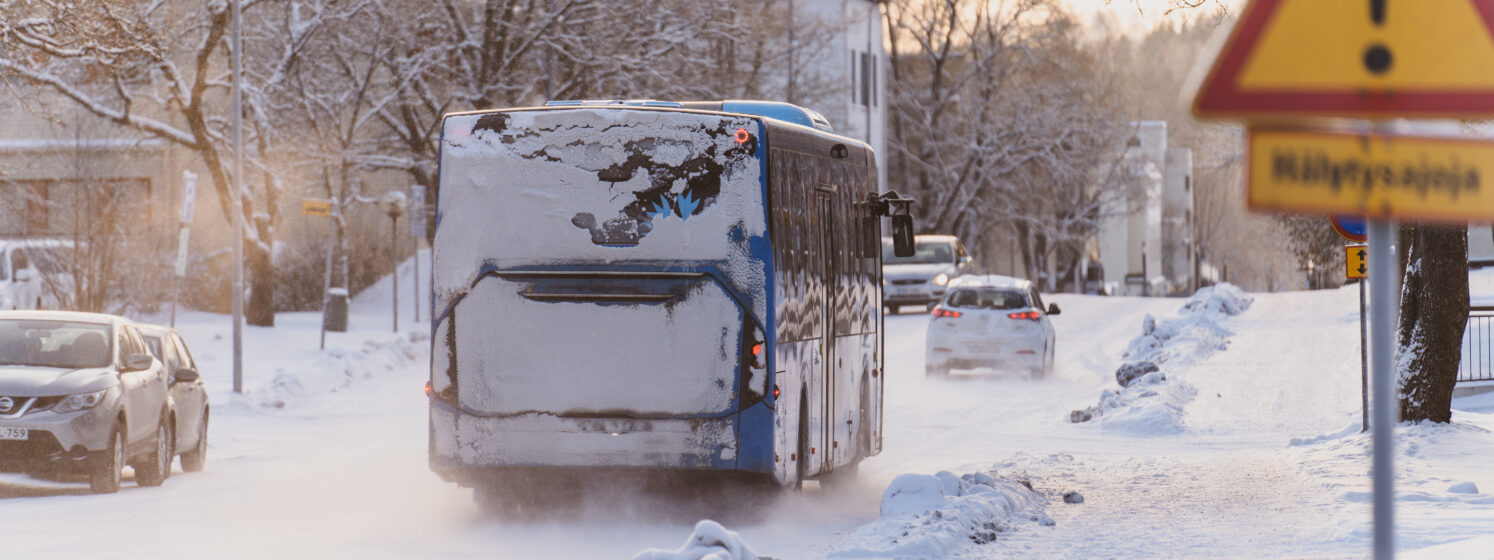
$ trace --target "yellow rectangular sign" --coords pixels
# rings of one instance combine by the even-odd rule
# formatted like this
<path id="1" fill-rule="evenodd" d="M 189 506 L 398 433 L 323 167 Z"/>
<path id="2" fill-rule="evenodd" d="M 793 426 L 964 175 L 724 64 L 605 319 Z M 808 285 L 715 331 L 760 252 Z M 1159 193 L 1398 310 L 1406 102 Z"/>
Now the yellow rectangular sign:
<path id="1" fill-rule="evenodd" d="M 1248 135 L 1249 166 L 1247 170 L 1248 206 L 1261 211 L 1364 215 L 1368 217 L 1461 222 L 1494 220 L 1494 185 L 1484 185 L 1484 178 L 1494 179 L 1494 141 L 1469 139 L 1357 134 L 1336 132 L 1250 128 Z"/>
<path id="2" fill-rule="evenodd" d="M 326 200 L 306 199 L 302 201 L 301 212 L 305 215 L 319 217 L 326 217 L 330 215 L 331 207 L 331 202 Z"/>
<path id="3" fill-rule="evenodd" d="M 1345 247 L 1346 256 L 1345 267 L 1347 279 L 1363 279 L 1367 277 L 1367 261 L 1368 249 L 1366 245 L 1349 245 Z"/>

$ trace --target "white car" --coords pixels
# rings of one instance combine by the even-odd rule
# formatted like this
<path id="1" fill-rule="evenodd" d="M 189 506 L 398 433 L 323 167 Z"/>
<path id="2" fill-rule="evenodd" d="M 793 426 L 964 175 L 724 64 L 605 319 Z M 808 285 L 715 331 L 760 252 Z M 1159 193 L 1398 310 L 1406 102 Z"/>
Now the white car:
<path id="1" fill-rule="evenodd" d="M 24 241 L 14 240 L 0 240 L 0 310 L 19 310 L 39 309 L 43 304 L 44 287 L 42 275 L 30 257 Z"/>
<path id="2" fill-rule="evenodd" d="M 1035 379 L 1047 375 L 1053 367 L 1056 343 L 1054 329 L 1048 316 L 1060 314 L 1060 308 L 1051 304 L 1045 308 L 1038 292 L 1030 281 L 1010 277 L 989 275 L 961 277 L 951 282 L 945 296 L 933 311 L 927 332 L 926 374 L 930 377 L 944 377 L 954 369 L 967 370 L 989 368 L 1006 371 L 1030 371 Z"/>

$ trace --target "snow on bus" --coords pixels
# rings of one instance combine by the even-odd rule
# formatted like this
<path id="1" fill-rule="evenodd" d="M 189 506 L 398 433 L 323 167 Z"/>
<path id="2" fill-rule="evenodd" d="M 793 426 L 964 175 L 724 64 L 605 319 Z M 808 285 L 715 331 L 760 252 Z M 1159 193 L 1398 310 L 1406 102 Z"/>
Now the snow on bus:
<path id="1" fill-rule="evenodd" d="M 443 124 L 433 263 L 434 307 L 430 428 L 432 468 L 445 479 L 479 489 L 479 499 L 517 500 L 513 487 L 532 484 L 536 475 L 599 467 L 743 472 L 786 485 L 852 465 L 879 450 L 880 404 L 880 218 L 889 206 L 876 190 L 873 154 L 864 144 L 817 129 L 814 113 L 789 105 L 758 102 L 670 103 L 653 102 L 502 110 L 448 115 Z"/>

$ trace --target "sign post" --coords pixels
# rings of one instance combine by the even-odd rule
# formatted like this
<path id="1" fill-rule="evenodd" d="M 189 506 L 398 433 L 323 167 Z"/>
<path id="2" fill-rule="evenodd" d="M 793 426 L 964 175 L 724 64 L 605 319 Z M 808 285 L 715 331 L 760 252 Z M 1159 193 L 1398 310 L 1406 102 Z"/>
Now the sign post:
<path id="1" fill-rule="evenodd" d="M 333 249 L 336 240 L 329 220 L 328 241 L 325 260 L 324 279 L 322 306 L 322 316 L 319 349 L 325 349 L 325 342 L 327 327 L 327 313 L 328 309 Z M 303 215 L 314 217 L 329 217 L 334 201 L 314 199 L 303 199 L 301 209 Z"/>
<path id="2" fill-rule="evenodd" d="M 183 170 L 183 181 L 182 200 L 180 205 L 179 222 L 180 227 L 176 262 L 174 271 L 172 301 L 170 320 L 170 326 L 174 328 L 178 306 L 180 281 L 186 272 L 189 254 L 190 223 L 194 217 L 197 185 L 197 176 L 189 170 Z"/>
<path id="3" fill-rule="evenodd" d="M 1369 339 L 1372 400 L 1373 558 L 1383 560 L 1394 558 L 1394 426 L 1397 421 L 1393 365 L 1394 335 L 1397 326 L 1396 263 L 1391 251 L 1396 219 L 1462 222 L 1494 219 L 1494 192 L 1481 184 L 1494 170 L 1494 141 L 1393 135 L 1388 123 L 1394 119 L 1489 119 L 1494 115 L 1494 1 L 1452 0 L 1433 2 L 1329 2 L 1318 0 L 1255 0 L 1248 3 L 1194 98 L 1193 113 L 1200 118 L 1245 120 L 1249 124 L 1248 205 L 1256 211 L 1362 215 L 1368 218 Z M 1326 119 L 1368 119 L 1353 130 Z"/>
<path id="4" fill-rule="evenodd" d="M 414 240 L 414 249 L 413 253 L 414 267 L 412 274 L 414 281 L 414 319 L 417 323 L 420 319 L 420 266 L 419 251 L 421 247 L 421 240 L 425 237 L 426 227 L 426 217 L 425 188 L 420 185 L 412 185 L 410 189 L 409 206 L 411 235 Z"/>
<path id="5" fill-rule="evenodd" d="M 1368 431 L 1370 427 L 1369 420 L 1369 381 L 1367 348 L 1365 279 L 1367 274 L 1366 259 L 1368 253 L 1366 245 L 1361 244 L 1345 246 L 1346 257 L 1345 264 L 1346 278 L 1352 280 L 1358 280 L 1361 341 L 1362 418 L 1362 432 Z M 1340 225 L 1335 220 L 1335 226 Z"/>

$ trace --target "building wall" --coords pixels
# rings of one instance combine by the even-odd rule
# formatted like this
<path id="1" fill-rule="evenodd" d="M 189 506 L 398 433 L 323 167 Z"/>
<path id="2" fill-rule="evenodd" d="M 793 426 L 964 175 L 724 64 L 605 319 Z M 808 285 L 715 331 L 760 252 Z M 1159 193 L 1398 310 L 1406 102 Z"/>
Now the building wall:
<path id="1" fill-rule="evenodd" d="M 801 91 L 797 96 L 803 99 L 787 101 L 801 103 L 825 115 L 837 133 L 866 142 L 877 154 L 879 183 L 886 190 L 886 99 L 887 55 L 884 40 L 883 22 L 877 3 L 870 0 L 793 0 L 794 11 L 806 14 L 806 21 L 818 19 L 831 35 L 817 66 L 802 71 L 821 75 L 831 84 L 840 84 L 821 95 Z M 801 42 L 812 42 L 814 38 L 804 38 Z"/>
<path id="2" fill-rule="evenodd" d="M 1192 184 L 1192 164 L 1191 149 L 1172 147 L 1166 151 L 1166 167 L 1164 174 L 1163 213 L 1163 272 L 1173 285 L 1174 292 L 1192 287 L 1194 232 L 1193 224 L 1194 200 Z"/>

